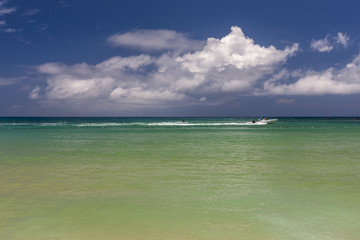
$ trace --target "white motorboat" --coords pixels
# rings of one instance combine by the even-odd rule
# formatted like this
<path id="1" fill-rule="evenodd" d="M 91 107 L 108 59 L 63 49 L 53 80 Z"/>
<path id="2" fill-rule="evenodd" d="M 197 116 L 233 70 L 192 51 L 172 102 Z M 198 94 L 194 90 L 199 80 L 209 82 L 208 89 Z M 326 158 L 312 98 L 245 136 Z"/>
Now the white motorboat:
<path id="1" fill-rule="evenodd" d="M 267 124 L 270 124 L 275 122 L 279 120 L 277 119 L 271 119 L 265 118 L 261 118 L 257 121 L 253 120 L 252 123 L 255 124 L 262 124 L 260 125 L 265 124 L 263 125 Z"/>

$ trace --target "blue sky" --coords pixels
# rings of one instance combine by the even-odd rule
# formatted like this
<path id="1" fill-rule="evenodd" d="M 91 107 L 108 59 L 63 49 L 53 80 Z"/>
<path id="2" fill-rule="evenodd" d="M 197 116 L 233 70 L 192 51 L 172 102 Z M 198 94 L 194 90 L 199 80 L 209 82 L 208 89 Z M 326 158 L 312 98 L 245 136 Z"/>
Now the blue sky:
<path id="1" fill-rule="evenodd" d="M 0 116 L 261 116 L 360 116 L 360 28 L 359 1 L 294 1 L 268 1 L 264 0 L 246 1 L 225 0 L 219 1 L 188 0 L 178 1 L 156 1 L 134 0 L 129 1 L 67 0 L 0 0 Z"/>

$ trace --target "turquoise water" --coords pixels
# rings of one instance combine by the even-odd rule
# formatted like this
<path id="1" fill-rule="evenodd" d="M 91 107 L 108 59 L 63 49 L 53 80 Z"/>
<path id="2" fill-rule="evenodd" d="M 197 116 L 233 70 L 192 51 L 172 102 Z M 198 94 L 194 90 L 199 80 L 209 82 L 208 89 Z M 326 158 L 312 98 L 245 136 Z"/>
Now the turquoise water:
<path id="1" fill-rule="evenodd" d="M 10 240 L 137 239 L 195 239 L 202 240 L 229 239 L 360 239 L 360 118 L 280 118 L 278 122 L 270 125 L 254 125 L 250 123 L 252 119 L 240 118 L 187 118 L 184 124 L 180 118 L 0 118 L 0 240 Z"/>

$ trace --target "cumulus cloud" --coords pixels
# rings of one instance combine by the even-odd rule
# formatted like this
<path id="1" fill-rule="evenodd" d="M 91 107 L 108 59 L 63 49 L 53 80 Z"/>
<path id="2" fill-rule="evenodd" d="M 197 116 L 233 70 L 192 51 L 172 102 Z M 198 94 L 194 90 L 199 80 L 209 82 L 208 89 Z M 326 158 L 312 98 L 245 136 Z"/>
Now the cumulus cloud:
<path id="1" fill-rule="evenodd" d="M 35 88 L 31 94 L 32 98 L 38 98 L 61 102 L 68 101 L 100 102 L 115 108 L 119 108 L 150 105 L 159 107 L 163 105 L 180 104 L 213 104 L 234 99 L 239 94 L 251 94 L 256 85 L 260 84 L 290 57 L 298 50 L 298 43 L 281 50 L 277 49 L 273 46 L 261 46 L 245 35 L 239 27 L 232 27 L 230 33 L 221 39 L 209 38 L 203 48 L 194 52 L 189 52 L 189 45 L 192 41 L 175 32 L 169 34 L 173 36 L 181 36 L 182 41 L 170 44 L 164 43 L 167 48 L 188 48 L 188 52 L 181 55 L 179 51 L 171 51 L 155 57 L 147 54 L 143 54 L 136 56 L 124 57 L 116 56 L 94 65 L 84 63 L 72 65 L 67 65 L 60 63 L 47 63 L 37 67 L 38 72 L 44 75 L 47 85 L 46 89 Z M 135 42 L 137 46 L 143 44 L 144 32 L 136 32 L 141 39 Z M 146 47 L 160 49 L 161 45 L 157 46 L 150 37 L 150 42 Z M 130 32 L 128 36 L 135 37 L 134 32 Z M 168 31 L 159 30 L 167 35 Z M 167 37 L 168 40 L 175 37 Z"/>
<path id="2" fill-rule="evenodd" d="M 278 81 L 273 81 L 273 80 L 265 82 L 264 87 L 261 94 L 286 95 L 313 95 L 336 94 L 351 94 L 360 93 L 360 53 L 351 63 L 347 64 L 344 68 L 338 69 L 330 68 L 324 71 L 319 72 L 309 71 L 305 72 L 302 77 L 301 77 L 293 83 L 285 84 Z"/>
<path id="3" fill-rule="evenodd" d="M 336 94 L 349 94 L 360 93 L 360 53 L 345 67 L 339 69 L 331 68 L 321 71 L 299 70 L 286 70 L 286 60 L 298 52 L 298 44 L 293 44 L 282 49 L 278 49 L 273 46 L 263 46 L 256 44 L 254 40 L 245 35 L 240 27 L 232 27 L 230 33 L 222 38 L 209 38 L 201 49 L 196 50 L 178 51 L 170 51 L 154 56 L 147 54 L 126 57 L 116 56 L 95 64 L 82 63 L 71 65 L 60 63 L 47 63 L 37 66 L 37 71 L 46 80 L 46 86 L 37 86 L 30 92 L 29 97 L 33 99 L 38 99 L 47 104 L 54 104 L 58 106 L 99 109 L 111 109 L 115 110 L 152 107 L 164 107 L 186 105 L 214 105 L 232 101 L 241 95 L 313 95 Z M 340 46 L 347 46 L 349 38 L 346 34 L 339 33 L 337 37 Z M 296 101 L 291 98 L 280 98 L 275 101 L 279 104 L 292 104 Z M 183 42 L 192 42 L 188 38 Z M 9 81 L 2 80 L 3 85 Z"/>
<path id="4" fill-rule="evenodd" d="M 137 49 L 149 51 L 172 50 L 192 50 L 197 49 L 203 45 L 201 41 L 190 40 L 186 34 L 180 33 L 175 31 L 167 30 L 147 30 L 139 29 L 134 31 L 122 34 L 116 34 L 109 37 L 108 41 L 111 45 L 116 46 L 129 47 Z"/>
<path id="5" fill-rule="evenodd" d="M 268 48 L 255 44 L 253 40 L 245 36 L 241 29 L 238 27 L 232 27 L 230 34 L 221 39 L 209 38 L 206 45 L 203 50 L 194 53 L 190 53 L 178 58 L 178 61 L 182 63 L 183 67 L 191 72 L 204 72 L 211 68 L 214 68 L 219 71 L 223 71 L 228 66 L 232 66 L 237 69 L 244 69 L 261 66 L 270 66 L 276 63 L 286 60 L 286 57 L 294 53 L 298 49 L 298 45 L 294 44 L 292 47 L 288 47 L 284 50 L 278 50 L 273 46 L 269 46 Z"/>
<path id="6" fill-rule="evenodd" d="M 167 100 L 175 100 L 181 98 L 181 94 L 176 93 L 156 82 L 156 79 L 152 78 L 150 73 L 147 73 L 146 69 L 156 62 L 150 55 L 140 55 L 125 58 L 121 57 L 114 57 L 104 61 L 96 65 L 89 65 L 85 63 L 69 66 L 59 63 L 49 63 L 41 65 L 37 68 L 39 72 L 47 75 L 47 86 L 45 90 L 45 98 L 55 100 L 78 99 L 96 100 L 101 99 L 107 101 L 112 101 L 125 104 L 139 104 L 158 103 Z"/>
<path id="7" fill-rule="evenodd" d="M 311 48 L 316 51 L 323 52 L 329 52 L 335 48 L 333 47 L 340 46 L 340 45 L 346 48 L 348 46 L 348 42 L 350 38 L 348 35 L 340 32 L 336 35 L 338 36 L 332 36 L 328 34 L 324 39 L 316 40 L 313 39 L 311 43 Z"/>
<path id="8" fill-rule="evenodd" d="M 221 39 L 209 38 L 205 47 L 200 51 L 193 53 L 189 53 L 177 58 L 177 62 L 181 63 L 182 68 L 190 72 L 201 81 L 207 81 L 204 87 L 218 91 L 233 91 L 246 90 L 267 74 L 272 73 L 278 64 L 284 63 L 288 57 L 294 54 L 298 48 L 298 44 L 295 44 L 282 50 L 278 50 L 273 46 L 266 47 L 255 44 L 253 40 L 245 36 L 239 27 L 232 27 L 230 34 Z"/>

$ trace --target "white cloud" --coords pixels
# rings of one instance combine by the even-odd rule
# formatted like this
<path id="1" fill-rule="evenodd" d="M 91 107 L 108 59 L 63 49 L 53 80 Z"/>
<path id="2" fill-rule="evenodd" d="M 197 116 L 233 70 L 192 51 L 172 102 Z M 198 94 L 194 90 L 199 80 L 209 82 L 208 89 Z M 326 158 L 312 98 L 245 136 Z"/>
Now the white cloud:
<path id="1" fill-rule="evenodd" d="M 209 104 L 213 105 L 235 100 L 240 95 L 312 95 L 335 94 L 351 94 L 360 93 L 360 54 L 350 63 L 340 69 L 330 68 L 319 72 L 302 70 L 291 71 L 284 68 L 287 59 L 296 53 L 298 49 L 298 43 L 281 50 L 271 46 L 266 47 L 257 44 L 237 27 L 232 27 L 230 33 L 221 39 L 209 38 L 203 48 L 199 50 L 182 54 L 178 51 L 170 51 L 154 57 L 148 54 L 126 57 L 116 56 L 94 65 L 85 63 L 70 65 L 59 63 L 46 63 L 37 67 L 38 72 L 46 79 L 46 87 L 37 87 L 29 94 L 30 98 L 39 99 L 45 103 L 59 106 L 98 109 L 107 109 L 117 110 L 121 109 L 171 106 L 191 104 Z M 338 34 L 337 38 L 341 46 L 346 46 L 349 38 L 346 34 Z M 275 101 L 279 104 L 292 104 L 296 101 L 291 98 L 281 98 Z"/>
<path id="2" fill-rule="evenodd" d="M 211 68 L 214 68 L 219 71 L 223 71 L 228 66 L 232 66 L 238 70 L 261 66 L 271 66 L 277 63 L 285 61 L 287 57 L 297 51 L 299 45 L 295 44 L 291 47 L 289 47 L 282 51 L 277 49 L 273 46 L 269 46 L 268 48 L 255 44 L 253 40 L 245 36 L 239 27 L 231 27 L 231 33 L 222 39 L 209 38 L 206 45 L 203 50 L 194 53 L 190 53 L 178 58 L 178 62 L 182 63 L 183 67 L 191 72 L 202 72 L 207 71 Z"/>
<path id="3" fill-rule="evenodd" d="M 337 43 L 341 45 L 346 48 L 348 46 L 348 42 L 350 38 L 347 34 L 342 34 L 344 33 L 339 32 L 337 36 Z"/>
<path id="4" fill-rule="evenodd" d="M 122 57 L 116 56 L 118 57 L 113 57 L 95 66 L 96 69 L 110 73 L 115 73 L 118 71 L 122 71 L 128 69 L 134 70 L 134 71 L 138 70 L 143 66 L 149 65 L 153 63 L 155 61 L 148 55 L 141 55 L 137 56 L 133 56 L 124 58 Z"/>
<path id="5" fill-rule="evenodd" d="M 311 44 L 311 48 L 317 51 L 322 52 L 330 52 L 334 47 L 333 43 L 329 40 L 329 35 L 327 35 L 324 39 L 316 40 L 312 40 Z"/>
<path id="6" fill-rule="evenodd" d="M 172 50 L 192 50 L 197 49 L 203 44 L 199 41 L 193 40 L 188 39 L 186 34 L 175 32 L 177 31 L 165 30 L 146 30 L 140 29 L 134 31 L 122 34 L 116 34 L 108 38 L 108 42 L 114 46 L 130 47 L 132 48 L 149 51 Z"/>
<path id="7" fill-rule="evenodd" d="M 186 54 L 177 58 L 176 61 L 181 63 L 181 68 L 191 73 L 192 79 L 189 80 L 193 83 L 197 82 L 197 85 L 208 91 L 216 92 L 221 91 L 227 92 L 248 90 L 258 81 L 268 74 L 271 74 L 279 64 L 283 64 L 289 56 L 293 55 L 298 49 L 298 44 L 294 44 L 290 47 L 288 47 L 283 50 L 279 50 L 272 46 L 266 47 L 255 44 L 251 38 L 246 37 L 239 27 L 232 27 L 230 34 L 221 39 L 209 38 L 205 47 L 200 51 Z"/>
<path id="8" fill-rule="evenodd" d="M 116 88 L 123 87 L 129 91 L 135 88 L 138 90 L 139 85 L 141 85 L 135 78 L 142 78 L 141 69 L 143 66 L 147 66 L 152 63 L 151 57 L 146 55 L 139 55 L 141 56 L 124 58 L 120 57 L 114 57 L 95 65 L 89 65 L 85 63 L 69 66 L 59 63 L 49 63 L 41 65 L 37 68 L 39 72 L 47 75 L 47 82 L 48 86 L 45 90 L 45 97 L 52 99 L 90 99 L 103 98 L 107 99 L 114 98 L 111 94 Z"/>
<path id="9" fill-rule="evenodd" d="M 145 54 L 137 56 L 124 57 L 116 56 L 94 65 L 85 63 L 72 65 L 67 65 L 59 63 L 48 63 L 38 66 L 37 70 L 46 78 L 47 87 L 42 89 L 35 88 L 31 96 L 45 100 L 64 104 L 68 102 L 95 106 L 101 102 L 102 108 L 106 107 L 116 109 L 130 107 L 142 107 L 151 105 L 156 107 L 187 104 L 215 104 L 219 102 L 232 100 L 239 94 L 250 94 L 258 84 L 271 74 L 291 56 L 298 50 L 298 43 L 280 50 L 272 46 L 267 47 L 258 45 L 250 38 L 246 37 L 240 28 L 232 26 L 230 34 L 220 39 L 209 38 L 202 49 L 191 53 L 180 55 L 178 51 L 168 52 L 156 57 Z M 180 42 L 167 44 L 168 40 L 175 37 L 167 37 L 163 46 L 170 48 L 190 48 L 188 43 L 193 42 L 183 35 L 165 30 L 164 34 L 182 38 Z M 150 42 L 146 46 L 150 48 L 161 49 L 154 43 L 156 38 L 150 38 Z M 135 45 L 146 44 L 139 40 Z M 129 36 L 133 37 L 135 32 L 131 32 Z M 151 31 L 150 35 L 156 33 Z"/>
<path id="10" fill-rule="evenodd" d="M 9 2 L 6 0 L 0 0 L 0 17 L 6 18 L 7 16 L 4 15 L 14 14 L 18 9 L 17 7 L 5 7 L 5 5 Z M 24 29 L 20 28 L 15 28 L 10 25 L 12 24 L 7 24 L 7 21 L 5 20 L 0 20 L 0 32 L 9 33 L 13 33 L 20 32 Z M 27 9 L 20 15 L 27 16 L 32 16 L 36 14 L 41 10 L 38 9 Z M 42 30 L 46 29 L 48 27 L 41 26 Z M 31 20 L 28 20 L 28 22 L 31 22 Z"/>
<path id="11" fill-rule="evenodd" d="M 10 8 L 3 6 L 9 1 L 5 0 L 1 0 L 3 1 L 0 1 L 0 16 L 7 15 L 5 14 L 10 14 L 16 11 L 16 7 L 12 7 Z"/>
<path id="12" fill-rule="evenodd" d="M 260 90 L 261 94 L 286 95 L 313 95 L 336 94 L 351 94 L 360 93 L 360 53 L 352 62 L 348 64 L 343 68 L 338 70 L 331 68 L 321 72 L 317 72 L 309 71 L 304 73 L 303 76 L 298 79 L 294 82 L 289 84 L 285 84 L 278 81 L 268 80 L 264 85 L 264 89 Z"/>
<path id="13" fill-rule="evenodd" d="M 80 79 L 73 76 L 60 75 L 54 78 L 50 81 L 48 81 L 47 93 L 47 97 L 51 99 L 90 99 L 95 98 L 102 97 L 104 92 L 110 88 L 113 84 L 114 79 L 107 77 L 98 78 L 94 77 L 90 77 L 86 79 Z"/>
<path id="14" fill-rule="evenodd" d="M 23 79 L 24 79 L 24 77 L 12 78 L 6 78 L 0 77 L 0 87 L 2 86 L 6 86 L 15 84 L 19 81 Z"/>
<path id="15" fill-rule="evenodd" d="M 325 35 L 327 36 L 323 39 L 317 40 L 312 40 L 311 44 L 311 48 L 314 50 L 321 52 L 329 52 L 334 49 L 334 47 L 340 46 L 340 45 L 346 48 L 348 46 L 348 42 L 350 39 L 350 37 L 346 34 L 340 32 L 336 35 L 338 36 L 333 37 L 330 35 Z"/>
<path id="16" fill-rule="evenodd" d="M 36 99 L 40 97 L 40 94 L 39 93 L 41 89 L 39 86 L 37 86 L 30 92 L 29 97 L 31 99 Z"/>
<path id="17" fill-rule="evenodd" d="M 12 79 L 8 79 L 0 77 L 0 86 L 4 86 L 11 85 L 15 83 Z"/>

